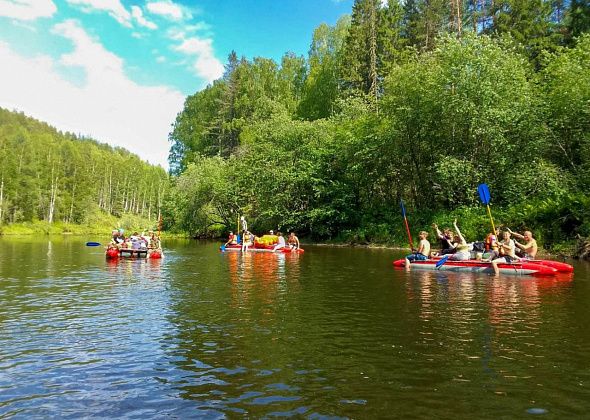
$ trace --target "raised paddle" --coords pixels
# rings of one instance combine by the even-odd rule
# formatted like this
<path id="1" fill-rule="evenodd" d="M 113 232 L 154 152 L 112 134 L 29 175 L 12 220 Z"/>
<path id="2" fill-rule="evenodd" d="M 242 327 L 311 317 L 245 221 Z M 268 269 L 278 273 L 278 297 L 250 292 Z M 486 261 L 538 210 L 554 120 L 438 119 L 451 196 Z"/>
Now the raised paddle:
<path id="1" fill-rule="evenodd" d="M 406 214 L 406 211 L 403 200 L 400 200 L 400 205 L 405 224 L 406 231 L 408 238 L 411 251 L 413 251 L 414 250 L 413 243 Z"/>
<path id="2" fill-rule="evenodd" d="M 93 247 L 100 246 L 101 244 L 97 242 L 88 242 L 87 241 L 86 246 Z"/>
<path id="3" fill-rule="evenodd" d="M 491 222 L 492 228 L 492 232 L 495 236 L 496 232 L 496 231 L 489 204 L 490 202 L 490 194 L 488 186 L 484 183 L 483 183 L 478 186 L 478 191 L 480 199 L 485 206 L 486 204 L 488 214 Z"/>

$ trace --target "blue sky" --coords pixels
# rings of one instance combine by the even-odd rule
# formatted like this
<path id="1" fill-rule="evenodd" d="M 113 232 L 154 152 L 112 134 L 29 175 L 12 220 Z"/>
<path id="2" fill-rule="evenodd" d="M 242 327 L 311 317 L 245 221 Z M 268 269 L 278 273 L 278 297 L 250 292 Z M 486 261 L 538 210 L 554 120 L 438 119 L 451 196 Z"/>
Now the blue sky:
<path id="1" fill-rule="evenodd" d="M 104 142 L 124 147 L 153 163 L 167 167 L 168 142 L 167 137 L 176 114 L 181 111 L 185 97 L 201 89 L 221 75 L 226 58 L 232 50 L 248 58 L 262 56 L 279 60 L 286 51 L 306 56 L 313 31 L 320 23 L 335 24 L 339 17 L 351 12 L 353 0 L 241 0 L 0 0 L 0 107 L 22 111 L 65 131 L 87 135 Z"/>

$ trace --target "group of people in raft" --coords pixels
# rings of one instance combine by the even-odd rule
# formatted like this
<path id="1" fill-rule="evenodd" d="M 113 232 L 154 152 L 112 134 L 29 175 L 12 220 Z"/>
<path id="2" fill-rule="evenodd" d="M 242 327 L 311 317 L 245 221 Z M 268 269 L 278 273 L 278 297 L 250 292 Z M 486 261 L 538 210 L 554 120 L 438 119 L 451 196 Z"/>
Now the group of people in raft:
<path id="1" fill-rule="evenodd" d="M 441 231 L 436 224 L 432 225 L 440 242 L 441 250 L 437 255 L 449 255 L 448 260 L 463 261 L 473 259 L 491 262 L 495 275 L 499 273 L 498 264 L 515 262 L 524 259 L 535 259 L 538 249 L 537 243 L 530 231 L 526 231 L 522 234 L 517 233 L 508 228 L 502 233 L 502 240 L 498 240 L 501 232 L 498 227 L 495 233 L 488 234 L 483 244 L 477 242 L 470 246 L 460 231 L 455 219 L 454 224 L 454 230 L 447 228 Z M 405 264 L 408 269 L 412 261 L 423 261 L 429 259 L 431 255 L 430 244 L 427 231 L 421 231 L 419 235 L 420 240 L 417 251 L 407 256 Z M 525 241 L 521 244 L 510 236 Z M 480 245 L 480 250 L 475 246 Z"/>
<path id="2" fill-rule="evenodd" d="M 112 231 L 112 238 L 109 244 L 109 248 L 140 250 L 146 250 L 161 249 L 160 239 L 151 229 L 147 234 L 143 231 L 141 235 L 137 232 L 135 232 L 131 235 L 126 237 L 123 229 L 116 229 Z"/>
<path id="3" fill-rule="evenodd" d="M 254 245 L 256 243 L 262 243 L 266 245 L 273 245 L 272 251 L 277 251 L 283 248 L 288 248 L 295 250 L 300 248 L 299 240 L 295 233 L 291 231 L 286 241 L 282 233 L 279 230 L 275 236 L 274 230 L 270 230 L 268 234 L 262 237 L 258 237 L 247 230 L 243 230 L 241 236 L 230 231 L 228 240 L 224 245 L 224 246 L 241 244 L 241 252 L 247 252 L 249 247 Z M 268 238 L 270 242 L 263 240 Z"/>

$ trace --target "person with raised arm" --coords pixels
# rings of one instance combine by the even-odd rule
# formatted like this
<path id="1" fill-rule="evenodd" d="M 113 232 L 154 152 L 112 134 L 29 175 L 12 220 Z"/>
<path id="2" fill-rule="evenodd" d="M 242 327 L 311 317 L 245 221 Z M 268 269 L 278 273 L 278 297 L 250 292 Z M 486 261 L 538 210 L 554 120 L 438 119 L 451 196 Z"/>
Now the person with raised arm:
<path id="1" fill-rule="evenodd" d="M 449 257 L 449 260 L 460 261 L 466 261 L 470 259 L 470 255 L 469 246 L 466 241 L 464 237 L 460 231 L 457 224 L 457 219 L 455 219 L 453 225 L 457 234 L 454 239 L 455 246 L 456 252 Z"/>
<path id="2" fill-rule="evenodd" d="M 524 245 L 515 240 L 514 241 L 516 247 L 521 251 L 521 256 L 525 259 L 535 259 L 538 251 L 538 246 L 536 241 L 533 237 L 531 231 L 525 231 L 522 235 L 516 232 L 511 231 L 511 229 L 507 228 L 508 232 L 514 237 L 525 241 Z"/>
<path id="3" fill-rule="evenodd" d="M 453 254 L 456 252 L 456 245 L 453 241 L 453 237 L 454 237 L 453 233 L 451 229 L 446 228 L 441 232 L 437 224 L 433 222 L 432 226 L 435 230 L 441 246 L 441 250 L 440 255 Z"/>

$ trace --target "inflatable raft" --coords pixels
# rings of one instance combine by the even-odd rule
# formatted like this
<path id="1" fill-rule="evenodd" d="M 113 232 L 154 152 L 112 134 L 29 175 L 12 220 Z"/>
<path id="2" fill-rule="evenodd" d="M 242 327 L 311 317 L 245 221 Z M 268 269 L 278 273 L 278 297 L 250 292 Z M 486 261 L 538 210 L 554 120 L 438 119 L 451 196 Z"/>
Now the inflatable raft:
<path id="1" fill-rule="evenodd" d="M 572 265 L 566 263 L 550 260 L 539 260 L 535 259 L 533 260 L 524 260 L 525 262 L 537 264 L 554 268 L 561 273 L 570 273 L 574 271 L 574 269 Z M 435 256 L 431 258 L 437 262 L 445 256 Z M 476 260 L 469 260 L 475 262 L 480 262 L 482 261 Z M 444 264 L 446 265 L 449 261 Z"/>
<path id="2" fill-rule="evenodd" d="M 305 251 L 301 248 L 297 249 L 293 249 L 288 247 L 281 248 L 277 250 L 274 250 L 274 245 L 265 245 L 255 244 L 249 247 L 247 252 L 256 252 L 279 253 L 302 253 Z M 241 245 L 237 244 L 232 244 L 220 247 L 220 251 L 241 251 Z"/>
<path id="3" fill-rule="evenodd" d="M 107 259 L 128 258 L 143 258 L 160 259 L 164 256 L 161 249 L 129 249 L 123 248 L 119 249 L 117 248 L 111 247 L 106 250 L 105 255 Z"/>
<path id="4" fill-rule="evenodd" d="M 411 269 L 435 270 L 459 272 L 486 273 L 494 274 L 492 263 L 478 260 L 458 261 L 447 260 L 444 264 L 437 268 L 436 264 L 440 258 L 438 259 L 431 259 L 423 261 L 416 261 L 411 263 Z M 522 261 L 511 263 L 502 263 L 498 264 L 500 274 L 507 275 L 551 276 L 559 273 L 559 270 L 546 264 L 541 264 L 537 262 Z M 405 259 L 400 259 L 393 262 L 394 267 L 405 267 Z M 542 260 L 546 262 L 549 260 Z"/>

